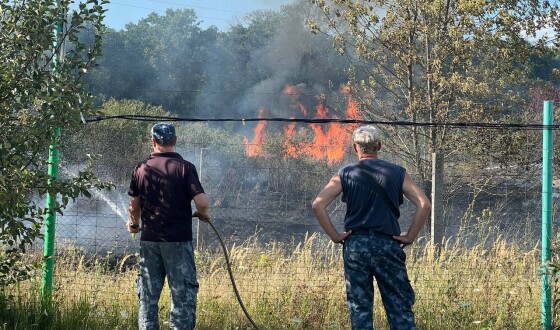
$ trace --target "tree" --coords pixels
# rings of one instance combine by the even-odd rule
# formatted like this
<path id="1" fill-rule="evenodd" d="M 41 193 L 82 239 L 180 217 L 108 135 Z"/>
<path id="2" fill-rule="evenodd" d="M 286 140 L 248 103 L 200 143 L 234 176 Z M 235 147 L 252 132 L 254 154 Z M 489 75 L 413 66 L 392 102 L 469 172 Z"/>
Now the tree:
<path id="1" fill-rule="evenodd" d="M 184 115 L 194 113 L 197 93 L 208 77 L 204 71 L 206 59 L 212 56 L 212 49 L 217 37 L 217 29 L 213 26 L 205 30 L 201 29 L 195 11 L 191 9 L 168 9 L 164 15 L 152 13 L 135 24 L 127 24 L 125 30 L 109 32 L 104 45 L 104 55 L 90 80 L 93 90 L 118 99 L 135 99 L 155 105 L 162 105 L 166 111 Z"/>
<path id="2" fill-rule="evenodd" d="M 497 195 L 508 181 L 507 176 L 530 177 L 536 174 L 537 166 L 530 166 L 538 160 L 525 145 L 534 139 L 535 131 L 492 130 L 467 128 L 454 129 L 442 124 L 457 122 L 508 123 L 531 122 L 536 118 L 528 110 L 528 90 L 534 82 L 534 55 L 545 54 L 550 36 L 539 37 L 541 31 L 548 29 L 560 31 L 558 4 L 546 1 L 460 0 L 367 0 L 363 1 L 341 0 L 308 0 L 323 10 L 324 20 L 310 20 L 309 25 L 313 32 L 331 35 L 336 50 L 352 59 L 355 73 L 350 88 L 355 98 L 359 99 L 363 118 L 382 121 L 407 121 L 421 124 L 408 126 L 397 125 L 380 126 L 388 132 L 385 148 L 415 174 L 426 191 L 435 186 L 438 196 L 445 185 L 430 174 L 444 172 L 461 175 L 446 181 L 444 198 L 434 201 L 433 217 L 438 220 L 432 224 L 434 244 L 440 243 L 443 224 L 443 204 L 458 195 L 468 196 L 464 212 L 462 224 L 470 223 L 476 202 L 481 194 Z M 516 195 L 509 189 L 508 195 L 511 200 L 523 195 Z M 433 162 L 433 155 L 445 158 L 441 161 Z M 496 208 L 504 207 L 496 200 Z M 437 125 L 421 125 L 433 122 Z"/>
<path id="3" fill-rule="evenodd" d="M 154 122 L 149 122 L 118 119 L 111 119 L 98 122 L 90 122 L 80 131 L 67 135 L 66 139 L 69 143 L 65 145 L 62 151 L 63 165 L 70 167 L 80 166 L 83 161 L 83 154 L 95 155 L 97 160 L 95 164 L 96 173 L 99 177 L 121 185 L 128 185 L 130 181 L 130 176 L 137 162 L 147 157 L 152 151 L 150 130 Z M 120 100 L 111 99 L 103 101 L 99 108 L 99 113 L 105 116 L 132 115 L 170 117 L 170 113 L 166 112 L 160 107 L 153 106 L 136 100 Z"/>
<path id="4" fill-rule="evenodd" d="M 457 0 L 400 0 L 392 1 L 309 0 L 323 10 L 325 21 L 313 21 L 309 23 L 315 33 L 322 32 L 333 36 L 334 46 L 342 53 L 352 57 L 355 65 L 355 78 L 352 85 L 355 96 L 360 98 L 365 118 L 377 120 L 402 120 L 433 123 L 514 121 L 519 120 L 526 99 L 525 95 L 531 83 L 528 79 L 530 56 L 537 49 L 547 48 L 546 36 L 538 38 L 537 34 L 541 29 L 552 26 L 558 31 L 558 5 L 547 1 Z M 446 152 L 449 160 L 457 146 L 465 146 L 465 141 L 476 141 L 476 131 L 460 132 L 443 127 L 388 127 L 390 140 L 389 145 L 404 163 L 416 170 L 425 184 L 429 182 L 432 152 Z M 481 159 L 494 150 L 481 150 Z M 476 158 L 472 151 L 463 148 L 470 156 Z"/>
<path id="5" fill-rule="evenodd" d="M 49 186 L 46 181 L 53 178 L 46 172 L 48 145 L 63 145 L 64 141 L 52 138 L 54 129 L 59 128 L 66 132 L 78 130 L 82 113 L 86 116 L 94 112 L 91 97 L 85 92 L 81 78 L 94 64 L 101 51 L 100 45 L 103 32 L 104 0 L 88 0 L 80 3 L 77 9 L 70 15 L 58 37 L 59 43 L 55 43 L 57 28 L 65 16 L 71 0 L 47 1 L 16 1 L 1 0 L 0 5 L 0 132 L 0 287 L 29 276 L 32 265 L 26 263 L 23 257 L 29 245 L 41 237 L 41 228 L 45 211 L 37 197 L 42 196 L 47 192 L 61 195 L 55 211 L 62 212 L 69 198 L 74 198 L 81 194 L 88 196 L 88 190 L 94 187 L 103 188 L 107 185 L 97 181 L 88 168 L 84 169 L 75 177 L 55 181 Z M 78 37 L 80 31 L 90 22 L 94 28 L 93 43 L 87 48 Z"/>
<path id="6" fill-rule="evenodd" d="M 109 31 L 104 40 L 104 54 L 89 80 L 92 92 L 116 99 L 135 99 L 155 105 L 161 105 L 166 111 L 184 116 L 214 117 L 236 115 L 256 115 L 260 106 L 268 106 L 275 93 L 280 93 L 288 83 L 294 85 L 301 83 L 317 88 L 313 93 L 325 92 L 330 81 L 337 88 L 341 81 L 348 81 L 345 73 L 346 59 L 333 50 L 327 37 L 309 34 L 305 24 L 305 17 L 321 13 L 317 8 L 302 0 L 297 3 L 275 11 L 254 11 L 225 31 L 219 31 L 214 27 L 200 29 L 194 10 L 169 10 L 163 15 L 154 13 L 134 24 L 129 24 L 122 31 Z"/>

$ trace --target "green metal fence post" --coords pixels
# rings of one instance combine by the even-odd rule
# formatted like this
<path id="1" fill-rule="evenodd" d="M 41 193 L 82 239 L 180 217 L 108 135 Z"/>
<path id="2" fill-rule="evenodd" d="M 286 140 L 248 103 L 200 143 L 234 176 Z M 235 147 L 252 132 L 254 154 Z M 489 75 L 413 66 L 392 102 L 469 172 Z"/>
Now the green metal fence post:
<path id="1" fill-rule="evenodd" d="M 45 228 L 44 249 L 43 254 L 44 258 L 43 267 L 42 287 L 41 294 L 44 302 L 50 302 L 52 295 L 52 281 L 54 265 L 54 251 L 56 216 L 56 212 L 57 194 L 53 194 L 49 192 L 47 193 L 46 208 Z M 53 134 L 52 143 L 49 147 L 48 173 L 51 177 L 48 181 L 49 188 L 55 180 L 58 180 L 59 156 L 59 148 L 58 144 L 61 134 L 60 128 L 55 128 Z M 60 44 L 63 23 L 62 19 L 57 24 L 55 31 L 55 39 L 53 43 L 53 76 L 57 75 L 60 57 L 58 51 Z M 57 2 L 57 6 L 61 5 Z"/>
<path id="2" fill-rule="evenodd" d="M 50 301 L 52 290 L 52 282 L 54 263 L 54 249 L 56 217 L 56 213 L 55 209 L 57 200 L 56 194 L 47 193 L 46 208 L 47 210 L 46 217 L 44 247 L 44 261 L 43 268 L 42 291 L 42 296 L 45 301 Z M 54 181 L 58 179 L 59 151 L 58 146 L 55 142 L 49 146 L 49 155 L 48 174 L 52 176 L 48 183 L 49 187 Z M 53 135 L 55 141 L 59 138 L 61 133 L 60 128 L 56 128 Z"/>
<path id="3" fill-rule="evenodd" d="M 542 191 L 542 330 L 548 330 L 552 329 L 551 314 L 551 282 L 549 268 L 549 264 L 551 260 L 551 243 L 552 221 L 552 162 L 553 132 L 551 128 L 545 127 L 543 130 L 543 161 L 542 168 L 543 172 Z M 553 101 L 544 101 L 543 110 L 543 125 L 553 125 Z"/>

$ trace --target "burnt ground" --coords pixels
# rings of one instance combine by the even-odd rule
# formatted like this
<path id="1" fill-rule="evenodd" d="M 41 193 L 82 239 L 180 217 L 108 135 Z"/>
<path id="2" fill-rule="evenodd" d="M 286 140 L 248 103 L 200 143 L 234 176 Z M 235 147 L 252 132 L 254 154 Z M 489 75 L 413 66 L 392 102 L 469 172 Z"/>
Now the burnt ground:
<path id="1" fill-rule="evenodd" d="M 211 198 L 218 193 L 211 190 L 207 193 L 212 201 L 212 221 L 227 245 L 240 244 L 248 240 L 254 240 L 264 244 L 272 242 L 295 243 L 303 241 L 307 235 L 314 233 L 323 233 L 311 211 L 312 194 L 295 194 L 283 193 L 254 188 L 246 191 L 225 192 L 218 198 Z M 506 194 L 499 189 L 479 194 L 474 204 L 472 204 L 473 195 L 465 191 L 446 201 L 443 225 L 445 237 L 454 242 L 464 243 L 470 246 L 479 244 L 483 241 L 490 245 L 497 238 L 508 240 L 522 246 L 533 247 L 540 241 L 541 225 L 540 191 L 536 188 L 514 190 L 510 187 Z M 128 199 L 125 188 L 121 187 L 117 190 L 100 194 L 91 199 L 79 199 L 65 211 L 64 215 L 57 218 L 57 236 L 60 247 L 71 245 L 96 253 L 104 254 L 108 251 L 136 251 L 138 239 L 132 239 L 125 229 L 126 210 Z M 194 220 L 193 225 L 195 240 L 200 238 L 200 245 L 217 246 L 218 242 L 208 225 Z M 330 208 L 331 216 L 336 227 L 342 230 L 345 205 L 338 200 Z M 401 230 L 407 230 L 414 211 L 409 201 L 401 207 Z M 420 235 L 429 236 L 429 222 Z M 465 216 L 472 209 L 470 216 Z"/>

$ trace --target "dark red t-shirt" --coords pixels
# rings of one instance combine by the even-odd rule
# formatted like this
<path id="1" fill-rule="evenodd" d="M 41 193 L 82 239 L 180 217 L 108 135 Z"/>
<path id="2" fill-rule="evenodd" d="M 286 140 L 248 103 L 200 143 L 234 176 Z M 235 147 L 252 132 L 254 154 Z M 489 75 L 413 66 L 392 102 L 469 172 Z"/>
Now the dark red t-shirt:
<path id="1" fill-rule="evenodd" d="M 145 241 L 166 242 L 192 241 L 192 214 L 191 201 L 196 194 L 204 193 L 195 166 L 181 157 L 178 153 L 173 152 L 157 153 L 153 152 L 148 158 L 137 165 L 132 175 L 128 195 L 141 198 L 141 215 L 142 225 L 141 240 Z"/>

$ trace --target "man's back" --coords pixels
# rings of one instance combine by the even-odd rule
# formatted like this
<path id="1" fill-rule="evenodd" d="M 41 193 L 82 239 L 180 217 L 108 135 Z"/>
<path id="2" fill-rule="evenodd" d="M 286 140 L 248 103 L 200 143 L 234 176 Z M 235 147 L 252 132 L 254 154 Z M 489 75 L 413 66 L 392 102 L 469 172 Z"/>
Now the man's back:
<path id="1" fill-rule="evenodd" d="M 141 232 L 138 285 L 139 310 L 138 317 L 138 328 L 142 330 L 159 328 L 159 311 L 158 303 L 166 279 L 170 290 L 171 308 L 169 315 L 169 328 L 190 330 L 195 329 L 198 286 L 194 253 L 192 241 L 192 216 L 205 221 L 210 220 L 208 200 L 201 185 L 194 165 L 184 160 L 175 150 L 177 139 L 175 127 L 168 123 L 160 123 L 152 126 L 152 146 L 154 151 L 149 158 L 139 163 L 133 172 L 129 190 L 130 197 L 128 231 L 133 234 Z M 191 201 L 195 202 L 196 212 L 192 214 Z"/>
<path id="2" fill-rule="evenodd" d="M 402 248 L 413 242 L 424 224 L 430 209 L 430 202 L 402 167 L 378 159 L 378 152 L 382 147 L 380 130 L 372 126 L 361 126 L 352 133 L 352 146 L 360 163 L 347 166 L 334 175 L 313 202 L 312 209 L 319 223 L 334 243 L 344 243 L 343 255 L 348 305 L 353 329 L 360 330 L 373 329 L 373 309 L 374 295 L 373 276 L 376 279 L 391 329 L 416 329 L 414 314 L 412 308 L 415 298 L 406 270 L 406 255 Z M 345 231 L 341 234 L 334 225 L 326 208 L 342 193 L 343 201 L 347 203 L 347 212 L 345 220 Z M 405 234 L 401 234 L 397 220 L 399 216 L 398 208 L 403 200 L 403 195 L 415 205 L 416 209 L 409 231 Z M 390 207 L 392 203 L 395 210 Z"/>
<path id="3" fill-rule="evenodd" d="M 342 201 L 347 204 L 347 210 L 345 218 L 345 230 L 362 229 L 371 229 L 387 235 L 400 235 L 400 228 L 398 222 L 399 214 L 392 211 L 386 200 L 375 188 L 375 180 L 386 194 L 389 200 L 397 210 L 403 201 L 403 183 L 406 171 L 403 167 L 378 159 L 365 159 L 356 164 L 348 165 L 339 171 L 342 187 Z"/>
<path id="4" fill-rule="evenodd" d="M 191 201 L 195 195 L 205 192 L 200 184 L 196 170 L 193 164 L 183 159 L 177 152 L 165 152 L 161 153 L 153 152 L 149 158 L 138 164 L 133 174 L 129 191 L 130 196 L 140 196 L 142 208 L 142 223 L 143 227 L 141 239 L 147 241 L 164 241 L 169 242 L 188 241 L 192 240 Z"/>

